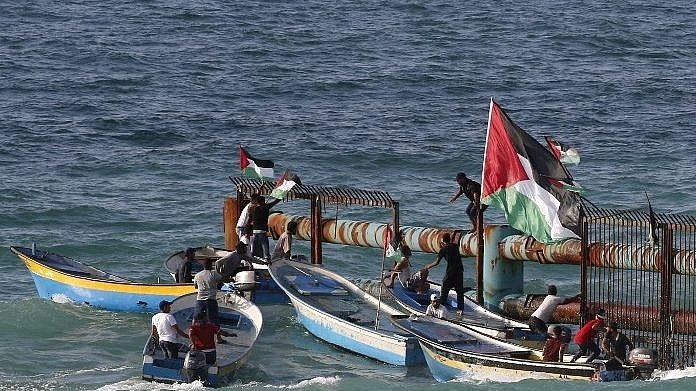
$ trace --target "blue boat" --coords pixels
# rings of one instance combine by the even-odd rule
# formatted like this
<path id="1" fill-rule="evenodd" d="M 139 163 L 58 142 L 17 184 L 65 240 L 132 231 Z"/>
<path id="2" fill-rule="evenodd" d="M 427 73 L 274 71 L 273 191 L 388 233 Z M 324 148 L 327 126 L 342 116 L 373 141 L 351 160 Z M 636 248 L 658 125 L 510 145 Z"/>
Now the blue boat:
<path id="1" fill-rule="evenodd" d="M 634 363 L 615 369 L 607 370 L 600 361 L 586 362 L 570 362 L 571 355 L 564 355 L 562 362 L 543 361 L 542 351 L 510 343 L 485 335 L 465 326 L 427 316 L 395 316 L 391 318 L 392 323 L 404 332 L 411 333 L 419 339 L 427 364 L 432 375 L 440 383 L 463 377 L 498 379 L 502 376 L 509 377 L 526 378 L 530 377 L 556 379 L 609 381 L 626 380 L 649 377 L 655 367 L 655 356 L 651 355 L 640 364 Z M 644 349 L 635 349 L 640 355 Z"/>
<path id="2" fill-rule="evenodd" d="M 40 297 L 58 302 L 70 302 L 88 305 L 109 310 L 133 312 L 155 312 L 159 311 L 158 305 L 160 301 L 165 300 L 171 301 L 178 297 L 195 291 L 193 284 L 159 283 L 143 283 L 135 282 L 101 270 L 69 258 L 42 249 L 11 246 L 10 250 L 25 264 L 31 274 Z"/>
<path id="3" fill-rule="evenodd" d="M 505 340 L 510 340 L 527 347 L 542 348 L 547 336 L 531 331 L 527 324 L 503 316 L 485 308 L 464 295 L 464 308 L 461 314 L 457 314 L 457 300 L 455 291 L 450 291 L 448 296 L 440 301 L 449 313 L 448 321 L 466 326 L 486 335 Z M 419 293 L 405 286 L 397 277 L 393 285 L 388 287 L 385 280 L 383 287 L 399 305 L 409 312 L 423 317 L 430 302 L 431 294 L 441 295 L 441 285 L 428 281 L 428 289 Z"/>
<path id="4" fill-rule="evenodd" d="M 225 331 L 236 334 L 236 337 L 227 337 L 227 344 L 217 344 L 216 349 L 217 360 L 214 364 L 203 368 L 205 380 L 204 385 L 208 387 L 219 387 L 224 386 L 232 382 L 238 369 L 247 361 L 252 348 L 260 333 L 263 325 L 262 315 L 257 306 L 243 297 L 231 292 L 218 292 L 217 298 L 219 309 L 219 326 Z M 188 345 L 180 345 L 180 358 L 166 358 L 163 351 L 157 345 L 155 336 L 150 335 L 143 350 L 143 359 L 142 378 L 146 380 L 167 383 L 188 383 L 193 380 L 184 368 L 184 357 L 188 349 Z M 196 305 L 196 293 L 177 298 L 171 305 L 171 314 L 176 318 L 178 326 L 183 330 L 188 330 L 192 321 L 194 309 Z"/>
<path id="5" fill-rule="evenodd" d="M 416 338 L 395 328 L 389 321 L 390 316 L 401 312 L 363 291 L 349 281 L 319 265 L 313 265 L 287 260 L 273 261 L 269 268 L 271 276 L 290 299 L 296 311 L 299 320 L 308 331 L 324 341 L 359 354 L 394 365 L 409 366 L 424 364 L 424 357 Z"/>

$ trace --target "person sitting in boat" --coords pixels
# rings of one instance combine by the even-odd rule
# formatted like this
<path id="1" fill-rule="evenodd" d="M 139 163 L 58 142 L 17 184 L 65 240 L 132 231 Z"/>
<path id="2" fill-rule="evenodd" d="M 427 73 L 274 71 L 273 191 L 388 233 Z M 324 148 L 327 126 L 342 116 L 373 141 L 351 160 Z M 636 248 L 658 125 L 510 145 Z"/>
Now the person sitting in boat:
<path id="1" fill-rule="evenodd" d="M 528 323 L 531 330 L 540 334 L 547 334 L 547 322 L 550 321 L 557 306 L 567 304 L 580 299 L 581 294 L 578 294 L 572 297 L 567 297 L 557 296 L 557 289 L 555 285 L 549 285 L 547 291 L 547 295 L 537 309 L 532 314 Z"/>
<path id="2" fill-rule="evenodd" d="M 562 362 L 564 353 L 570 339 L 570 334 L 565 339 L 562 335 L 562 326 L 555 325 L 550 327 L 549 337 L 544 344 L 542 354 L 543 361 L 556 362 Z"/>
<path id="3" fill-rule="evenodd" d="M 292 243 L 293 235 L 297 234 L 297 222 L 293 221 L 289 221 L 287 225 L 286 230 L 280 236 L 276 242 L 273 252 L 271 256 L 271 260 L 286 259 L 290 259 L 291 255 Z"/>
<path id="4" fill-rule="evenodd" d="M 433 292 L 430 297 L 431 301 L 426 310 L 426 316 L 432 316 L 440 319 L 444 319 L 448 317 L 448 312 L 445 307 L 441 305 L 440 296 Z"/>
<path id="5" fill-rule="evenodd" d="M 184 253 L 184 260 L 179 266 L 176 271 L 175 281 L 178 283 L 192 283 L 192 266 L 195 261 L 195 250 L 192 248 L 187 248 Z"/>
<path id="6" fill-rule="evenodd" d="M 216 336 L 236 337 L 236 333 L 230 333 L 220 328 L 218 325 L 208 322 L 207 312 L 200 312 L 194 316 L 194 320 L 190 326 L 188 335 L 191 341 L 192 349 L 204 352 L 206 357 L 206 364 L 211 365 L 215 364 L 216 360 L 216 346 L 215 342 Z M 219 338 L 217 343 L 220 343 Z"/>
<path id="7" fill-rule="evenodd" d="M 579 357 L 585 355 L 590 352 L 589 356 L 587 357 L 586 362 L 592 362 L 601 352 L 595 340 L 599 332 L 604 330 L 605 326 L 606 313 L 603 309 L 599 309 L 594 319 L 588 322 L 579 330 L 574 339 L 574 342 L 578 345 L 579 349 L 570 362 L 575 362 Z"/>
<path id="8" fill-rule="evenodd" d="M 231 282 L 235 274 L 246 267 L 251 266 L 254 259 L 247 253 L 247 245 L 242 242 L 238 242 L 234 251 L 219 259 L 215 263 L 215 269 L 222 277 L 219 283 Z"/>
<path id="9" fill-rule="evenodd" d="M 601 349 L 609 359 L 605 364 L 605 366 L 608 370 L 621 368 L 626 360 L 628 352 L 634 348 L 634 345 L 630 339 L 624 334 L 619 331 L 617 322 L 612 321 L 608 324 L 603 340 L 602 338 Z"/>
<path id="10" fill-rule="evenodd" d="M 410 289 L 411 278 L 412 276 L 412 271 L 410 261 L 410 256 L 413 254 L 409 246 L 403 243 L 400 247 L 402 257 L 400 261 L 396 263 L 393 267 L 389 284 L 386 286 L 393 289 L 396 278 L 399 278 L 403 285 Z"/>
<path id="11" fill-rule="evenodd" d="M 200 271 L 194 276 L 193 283 L 197 290 L 197 301 L 194 316 L 199 313 L 204 312 L 208 314 L 209 321 L 215 324 L 218 324 L 218 311 L 217 294 L 218 284 L 222 277 L 220 273 L 213 269 L 212 259 L 206 259 L 204 262 L 204 270 Z M 217 340 L 220 341 L 221 337 Z"/>
<path id="12" fill-rule="evenodd" d="M 412 275 L 407 284 L 407 287 L 412 290 L 419 294 L 422 294 L 427 292 L 429 288 L 429 284 L 428 280 L 429 270 L 425 267 Z"/>
<path id="13" fill-rule="evenodd" d="M 170 314 L 171 306 L 171 302 L 164 300 L 159 303 L 160 313 L 155 314 L 152 318 L 151 323 L 151 333 L 157 338 L 166 358 L 178 358 L 178 353 L 180 344 L 177 341 L 177 334 L 188 339 L 188 335 L 180 329 L 174 316 Z"/>

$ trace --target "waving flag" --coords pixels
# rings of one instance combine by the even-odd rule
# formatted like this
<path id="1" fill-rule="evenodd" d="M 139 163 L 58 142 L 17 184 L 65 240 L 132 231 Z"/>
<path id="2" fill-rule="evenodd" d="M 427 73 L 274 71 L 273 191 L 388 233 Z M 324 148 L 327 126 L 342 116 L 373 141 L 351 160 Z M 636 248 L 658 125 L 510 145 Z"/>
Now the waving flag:
<path id="1" fill-rule="evenodd" d="M 551 152 L 514 123 L 496 102 L 491 99 L 483 172 L 482 203 L 494 206 L 504 211 L 508 223 L 513 227 L 532 236 L 540 242 L 548 243 L 568 238 L 577 238 L 579 231 L 580 195 L 568 189 L 574 185 L 573 179 Z"/>
<path id="2" fill-rule="evenodd" d="M 276 186 L 271 193 L 270 196 L 279 199 L 284 199 L 290 190 L 296 185 L 302 185 L 299 177 L 295 174 L 288 170 L 286 170 L 277 182 Z"/>
<path id="3" fill-rule="evenodd" d="M 568 146 L 558 141 L 554 138 L 550 136 L 545 136 L 545 139 L 549 147 L 556 158 L 562 163 L 567 164 L 571 164 L 576 165 L 580 163 L 580 158 L 579 154 L 576 149 Z"/>
<path id="4" fill-rule="evenodd" d="M 395 253 L 395 251 L 391 242 L 392 240 L 392 234 L 391 230 L 388 225 L 386 229 L 386 234 L 384 248 L 384 257 L 388 258 L 392 257 Z"/>
<path id="5" fill-rule="evenodd" d="M 265 160 L 254 158 L 240 145 L 240 168 L 244 176 L 252 177 L 262 179 L 266 179 L 273 178 L 274 174 L 273 175 L 274 162 L 270 160 Z"/>

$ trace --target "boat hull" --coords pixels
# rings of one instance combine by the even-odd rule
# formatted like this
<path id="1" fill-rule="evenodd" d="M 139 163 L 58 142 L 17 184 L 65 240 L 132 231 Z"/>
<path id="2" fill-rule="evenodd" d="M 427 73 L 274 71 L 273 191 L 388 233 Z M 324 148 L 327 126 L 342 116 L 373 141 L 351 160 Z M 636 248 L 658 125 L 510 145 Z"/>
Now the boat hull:
<path id="1" fill-rule="evenodd" d="M 227 344 L 217 346 L 217 360 L 215 364 L 207 367 L 205 386 L 210 387 L 222 387 L 234 381 L 237 370 L 248 360 L 252 348 L 261 331 L 263 324 L 262 314 L 256 305 L 240 296 L 233 293 L 218 292 L 218 299 L 220 322 L 220 327 L 228 332 L 237 334 L 237 337 L 227 337 Z M 146 380 L 167 383 L 187 383 L 191 381 L 183 368 L 183 358 L 164 358 L 160 349 L 156 345 L 151 335 L 143 351 L 142 379 Z M 172 312 L 182 330 L 188 330 L 196 302 L 196 294 L 189 294 L 176 299 L 172 305 Z"/>
<path id="2" fill-rule="evenodd" d="M 39 297 L 59 302 L 71 302 L 88 305 L 109 310 L 133 312 L 157 312 L 159 302 L 163 300 L 172 301 L 177 297 L 196 291 L 192 284 L 151 284 L 131 282 L 123 279 L 115 280 L 102 279 L 86 276 L 81 276 L 62 271 L 42 263 L 40 259 L 32 257 L 30 249 L 15 247 L 10 248 L 25 265 L 33 278 Z M 84 266 L 76 261 L 70 259 L 70 262 Z M 99 271 L 108 276 L 111 274 Z M 39 254 L 48 254 L 43 251 Z"/>
<path id="3" fill-rule="evenodd" d="M 339 347 L 392 365 L 405 366 L 423 365 L 425 361 L 416 338 L 393 331 L 389 332 L 381 329 L 375 330 L 375 322 L 383 322 L 388 325 L 389 321 L 388 317 L 392 314 L 401 314 L 395 309 L 390 307 L 384 303 L 378 303 L 377 299 L 364 292 L 345 279 L 319 266 L 302 264 L 290 261 L 276 261 L 270 268 L 271 275 L 278 285 L 285 291 L 296 311 L 299 322 L 311 333 L 322 340 Z M 346 297 L 357 298 L 363 301 L 363 316 L 353 315 L 364 320 L 357 320 L 332 308 L 318 308 L 307 301 L 310 296 L 299 294 L 278 270 L 281 263 L 306 270 L 335 285 L 334 290 L 346 292 Z M 368 311 L 373 318 L 377 311 L 378 305 L 383 314 L 381 319 L 365 319 L 364 314 Z M 326 291 L 321 294 L 331 296 L 332 292 Z"/>

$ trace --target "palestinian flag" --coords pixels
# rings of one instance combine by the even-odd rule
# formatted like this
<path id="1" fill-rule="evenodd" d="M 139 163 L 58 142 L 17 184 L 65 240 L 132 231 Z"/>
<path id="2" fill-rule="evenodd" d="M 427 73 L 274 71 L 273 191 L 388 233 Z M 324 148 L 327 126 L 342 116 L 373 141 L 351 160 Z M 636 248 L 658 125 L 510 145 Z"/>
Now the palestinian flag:
<path id="1" fill-rule="evenodd" d="M 276 183 L 276 186 L 271 193 L 270 196 L 281 200 L 285 198 L 290 190 L 296 185 L 302 185 L 299 177 L 295 174 L 288 170 L 286 170 Z"/>
<path id="2" fill-rule="evenodd" d="M 572 164 L 576 165 L 580 163 L 580 158 L 579 154 L 576 149 L 569 146 L 560 142 L 554 138 L 550 136 L 545 136 L 545 139 L 551 151 L 554 155 L 561 163 L 568 164 Z"/>
<path id="3" fill-rule="evenodd" d="M 270 160 L 265 160 L 254 158 L 240 145 L 240 168 L 244 176 L 263 179 L 273 178 L 274 174 L 273 175 L 274 162 Z"/>
<path id="4" fill-rule="evenodd" d="M 569 238 L 578 238 L 579 231 L 580 197 L 578 193 L 568 189 L 575 183 L 559 161 L 551 152 L 514 123 L 496 102 L 491 99 L 483 172 L 482 203 L 502 209 L 508 222 L 512 227 L 532 236 L 538 241 L 547 243 Z"/>

